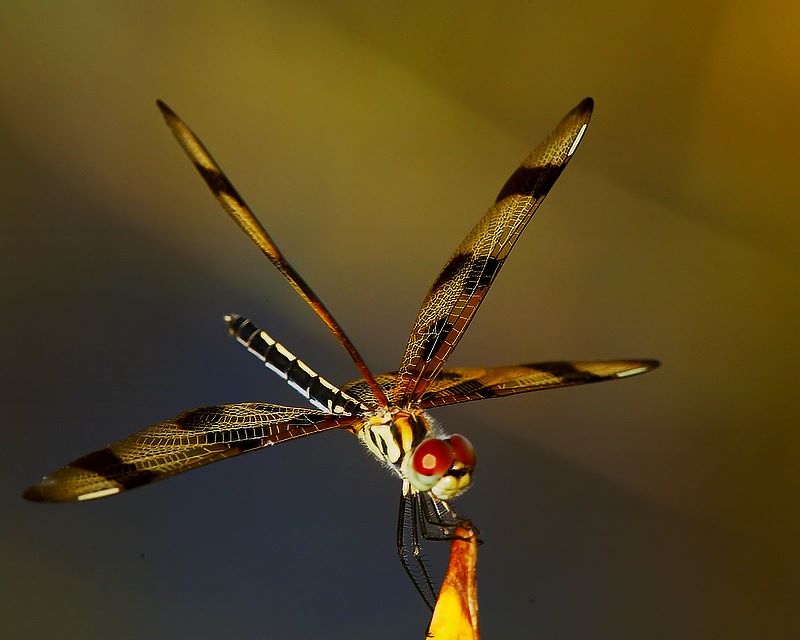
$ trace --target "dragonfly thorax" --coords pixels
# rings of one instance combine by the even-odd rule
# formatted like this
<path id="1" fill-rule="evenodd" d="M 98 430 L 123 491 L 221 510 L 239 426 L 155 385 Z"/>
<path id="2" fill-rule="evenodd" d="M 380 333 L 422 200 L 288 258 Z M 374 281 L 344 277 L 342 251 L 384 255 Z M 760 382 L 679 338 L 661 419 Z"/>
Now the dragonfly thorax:
<path id="1" fill-rule="evenodd" d="M 371 417 L 358 433 L 360 439 L 371 453 L 382 462 L 391 467 L 402 477 L 401 469 L 404 458 L 421 442 L 430 435 L 431 427 L 430 422 L 421 410 L 411 411 L 395 410 L 380 413 Z"/>
<path id="2" fill-rule="evenodd" d="M 359 437 L 373 455 L 396 472 L 403 480 L 407 490 L 414 492 L 431 492 L 437 499 L 448 500 L 463 492 L 470 486 L 476 459 L 474 448 L 465 437 L 458 435 L 439 437 L 432 436 L 431 423 L 423 411 L 397 410 L 373 417 L 359 432 Z"/>

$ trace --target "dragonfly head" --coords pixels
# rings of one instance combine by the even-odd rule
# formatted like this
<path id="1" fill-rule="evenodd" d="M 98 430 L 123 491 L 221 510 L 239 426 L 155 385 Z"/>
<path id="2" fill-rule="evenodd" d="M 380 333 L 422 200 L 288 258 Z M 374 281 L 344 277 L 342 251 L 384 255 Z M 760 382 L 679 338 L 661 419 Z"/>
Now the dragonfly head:
<path id="1" fill-rule="evenodd" d="M 476 453 L 468 439 L 456 434 L 451 436 L 440 438 L 428 438 L 419 443 L 405 459 L 403 465 L 404 475 L 415 490 L 422 492 L 430 491 L 437 499 L 448 500 L 465 491 L 471 484 L 473 470 L 476 463 Z"/>

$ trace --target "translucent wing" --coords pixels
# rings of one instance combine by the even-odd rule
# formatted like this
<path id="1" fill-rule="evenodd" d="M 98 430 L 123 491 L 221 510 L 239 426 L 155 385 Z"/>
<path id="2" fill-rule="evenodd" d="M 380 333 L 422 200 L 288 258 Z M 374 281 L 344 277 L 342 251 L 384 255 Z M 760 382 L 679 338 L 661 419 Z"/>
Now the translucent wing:
<path id="1" fill-rule="evenodd" d="M 416 405 L 424 409 L 482 399 L 540 390 L 585 384 L 628 377 L 641 374 L 656 368 L 660 364 L 654 360 L 616 360 L 612 361 L 560 361 L 491 368 L 457 368 L 441 370 L 429 384 L 427 389 Z M 343 385 L 343 390 L 365 403 L 371 400 L 370 389 L 362 379 Z M 397 372 L 379 374 L 376 379 L 385 388 L 391 388 L 397 379 Z"/>
<path id="2" fill-rule="evenodd" d="M 527 157 L 502 188 L 493 205 L 457 248 L 436 279 L 423 302 L 411 332 L 395 385 L 390 394 L 390 400 L 399 406 L 410 404 L 423 396 L 429 384 L 436 376 L 468 326 L 504 261 L 533 214 L 541 203 L 572 156 L 588 124 L 594 103 L 588 97 L 567 114 L 548 138 Z"/>
<path id="3" fill-rule="evenodd" d="M 644 373 L 658 366 L 659 362 L 652 360 L 619 360 L 615 361 L 561 361 L 492 368 L 467 368 L 442 370 L 419 401 L 421 408 L 431 408 L 486 398 L 498 397 L 526 392 L 585 384 L 628 377 Z"/>
<path id="4" fill-rule="evenodd" d="M 357 418 L 337 417 L 325 412 L 263 403 L 242 403 L 194 409 L 149 427 L 125 439 L 77 459 L 42 479 L 40 483 L 28 488 L 23 495 L 28 500 L 53 502 L 80 501 L 108 496 L 190 470 L 194 468 L 284 441 L 330 429 L 350 426 Z"/>
<path id="5" fill-rule="evenodd" d="M 373 378 L 363 359 L 338 323 L 320 299 L 287 260 L 241 196 L 200 140 L 169 106 L 159 100 L 157 104 L 173 134 L 215 197 L 228 214 L 273 264 L 334 335 L 351 357 L 362 375 L 374 388 L 380 405 L 386 407 L 388 403 L 380 390 L 374 385 Z"/>

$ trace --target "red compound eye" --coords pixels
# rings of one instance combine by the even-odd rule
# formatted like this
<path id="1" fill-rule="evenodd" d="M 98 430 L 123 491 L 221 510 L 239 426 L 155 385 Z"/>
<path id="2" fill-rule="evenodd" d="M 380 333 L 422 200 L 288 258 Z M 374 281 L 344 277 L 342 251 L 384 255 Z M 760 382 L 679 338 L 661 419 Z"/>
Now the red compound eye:
<path id="1" fill-rule="evenodd" d="M 427 439 L 418 445 L 412 456 L 412 465 L 415 472 L 423 476 L 428 476 L 443 475 L 450 467 L 454 461 L 455 453 L 453 449 L 447 442 L 437 439 Z"/>
<path id="2" fill-rule="evenodd" d="M 461 435 L 455 434 L 446 439 L 447 441 L 454 451 L 455 459 L 466 467 L 474 467 L 476 460 L 476 454 L 473 446 L 468 439 Z"/>

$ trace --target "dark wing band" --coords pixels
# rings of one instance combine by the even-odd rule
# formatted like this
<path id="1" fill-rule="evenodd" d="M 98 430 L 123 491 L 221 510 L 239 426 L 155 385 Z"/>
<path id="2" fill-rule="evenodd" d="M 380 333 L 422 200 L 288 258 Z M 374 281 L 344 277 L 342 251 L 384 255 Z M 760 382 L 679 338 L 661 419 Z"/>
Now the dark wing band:
<path id="1" fill-rule="evenodd" d="M 399 377 L 389 399 L 399 406 L 410 405 L 423 396 L 429 383 L 435 378 L 466 329 L 513 246 L 533 214 L 541 203 L 572 156 L 588 124 L 594 103 L 588 97 L 567 114 L 548 138 L 527 157 L 502 188 L 493 205 L 457 248 L 436 279 L 423 302 L 413 327 L 399 371 Z"/>
<path id="2" fill-rule="evenodd" d="M 463 368 L 442 370 L 420 400 L 419 406 L 424 409 L 482 399 L 555 388 L 579 385 L 634 376 L 650 371 L 660 364 L 654 360 L 615 360 L 611 361 L 559 361 L 493 368 Z"/>
<path id="3" fill-rule="evenodd" d="M 40 483 L 28 488 L 23 495 L 27 500 L 52 502 L 80 501 L 109 496 L 208 464 L 277 443 L 330 429 L 350 426 L 357 418 L 335 417 L 326 412 L 261 403 L 244 403 L 194 409 L 149 427 L 120 441 L 77 459 L 42 479 Z"/>
<path id="4" fill-rule="evenodd" d="M 200 140 L 169 106 L 159 100 L 157 104 L 175 137 L 217 200 L 230 216 L 267 257 L 315 313 L 326 325 L 349 354 L 364 378 L 373 386 L 380 405 L 386 407 L 388 403 L 386 399 L 374 383 L 372 375 L 361 356 L 338 323 L 320 299 L 287 260 L 241 196 Z"/>
<path id="5" fill-rule="evenodd" d="M 490 368 L 457 368 L 441 370 L 418 402 L 419 407 L 425 409 L 487 398 L 498 397 L 532 391 L 579 385 L 634 376 L 647 372 L 660 365 L 657 360 L 613 360 L 609 361 L 559 361 Z M 370 387 L 362 380 L 357 380 L 343 385 L 342 389 L 363 402 L 369 402 L 371 398 Z M 391 388 L 397 379 L 397 372 L 379 374 L 375 379 L 385 388 Z"/>

